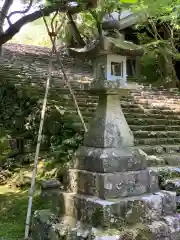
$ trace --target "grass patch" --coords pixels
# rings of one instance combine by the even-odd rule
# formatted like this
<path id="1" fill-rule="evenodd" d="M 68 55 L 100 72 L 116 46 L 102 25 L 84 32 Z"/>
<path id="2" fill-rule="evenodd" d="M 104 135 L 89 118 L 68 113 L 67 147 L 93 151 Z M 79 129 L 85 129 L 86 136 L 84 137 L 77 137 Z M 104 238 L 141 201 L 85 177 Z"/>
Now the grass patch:
<path id="1" fill-rule="evenodd" d="M 2 186 L 4 187 L 0 187 L 0 207 L 1 211 L 0 218 L 0 239 L 9 240 L 20 240 L 24 235 L 25 222 L 27 209 L 28 201 L 28 192 L 26 191 L 18 191 L 9 189 L 8 186 Z M 33 211 L 32 209 L 33 213 L 35 209 L 42 209 L 46 207 L 43 202 L 42 202 L 38 196 L 38 191 L 37 191 L 34 197 L 33 202 Z"/>
<path id="2" fill-rule="evenodd" d="M 16 171 L 13 175 L 8 181 L 6 185 L 0 186 L 0 240 L 19 240 L 24 237 L 25 223 L 28 204 L 28 192 L 31 178 L 32 170 L 32 166 L 28 168 L 23 168 Z M 41 171 L 44 171 L 44 164 L 39 163 L 39 173 L 37 177 L 37 190 L 33 198 L 33 205 L 32 214 L 36 210 L 45 209 L 48 207 L 46 203 L 41 200 L 39 196 L 40 191 L 39 190 L 39 184 L 42 178 L 44 178 Z M 21 188 L 16 187 L 17 182 L 25 181 L 29 177 L 28 183 Z"/>
<path id="3" fill-rule="evenodd" d="M 25 222 L 28 203 L 28 192 L 19 190 L 19 191 L 9 189 L 8 186 L 2 186 L 4 187 L 0 187 L 0 207 L 1 211 L 0 218 L 0 240 L 19 240 L 24 237 Z M 35 210 L 39 209 L 43 209 L 47 207 L 45 203 L 39 198 L 39 191 L 37 191 L 33 199 L 33 206 L 32 213 Z"/>

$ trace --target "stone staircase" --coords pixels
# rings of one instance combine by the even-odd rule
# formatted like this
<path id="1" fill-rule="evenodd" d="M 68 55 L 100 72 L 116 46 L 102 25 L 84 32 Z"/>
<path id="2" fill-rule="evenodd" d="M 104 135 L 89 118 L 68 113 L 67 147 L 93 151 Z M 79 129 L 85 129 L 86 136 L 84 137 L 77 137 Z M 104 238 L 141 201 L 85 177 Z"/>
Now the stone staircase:
<path id="1" fill-rule="evenodd" d="M 180 122 L 180 94 L 177 92 L 169 92 L 164 90 L 158 91 L 147 90 L 147 91 L 136 92 L 131 94 L 131 101 L 130 106 L 127 107 L 128 104 L 124 104 L 123 108 L 125 115 L 130 127 L 134 134 L 136 147 L 141 149 L 148 154 L 147 161 L 148 161 L 148 165 L 151 169 L 159 174 L 161 189 L 176 191 L 177 195 L 177 207 L 180 206 L 180 159 L 180 130 L 179 126 Z"/>
<path id="2" fill-rule="evenodd" d="M 148 154 L 147 158 L 148 166 L 156 171 L 160 173 L 161 184 L 164 189 L 175 189 L 179 195 L 180 175 L 180 92 L 175 90 L 171 91 L 163 89 L 152 89 L 147 87 L 139 91 L 131 92 L 128 97 L 121 100 L 122 108 L 128 123 L 134 134 L 135 140 L 135 148 L 139 148 Z M 4 58 L 0 60 L 1 67 L 0 70 L 0 78 L 9 82 L 17 83 L 18 85 L 36 90 L 40 94 L 40 88 L 43 94 L 43 86 L 46 79 L 49 56 L 49 49 L 23 45 L 13 44 L 6 44 Z M 78 60 L 71 59 L 64 54 L 63 61 L 68 77 L 75 92 L 79 106 L 87 123 L 91 119 L 96 108 L 98 97 L 91 96 L 84 92 L 82 86 L 79 81 L 85 77 L 92 78 L 92 69 L 89 63 L 83 63 Z M 70 121 L 72 122 L 72 126 L 78 131 L 82 130 L 81 124 L 69 92 L 62 79 L 62 74 L 58 72 L 59 65 L 56 61 L 53 65 L 52 80 L 52 87 L 49 96 L 49 104 L 54 104 L 55 98 L 58 105 L 67 107 Z"/>

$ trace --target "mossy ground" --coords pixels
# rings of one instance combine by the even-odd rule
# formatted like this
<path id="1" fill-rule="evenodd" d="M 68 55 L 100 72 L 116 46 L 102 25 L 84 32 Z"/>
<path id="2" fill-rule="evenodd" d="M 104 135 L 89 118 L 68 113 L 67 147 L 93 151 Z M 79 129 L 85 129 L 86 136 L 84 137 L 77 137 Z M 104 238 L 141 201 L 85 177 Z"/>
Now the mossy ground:
<path id="1" fill-rule="evenodd" d="M 11 178 L 7 181 L 5 185 L 0 186 L 0 240 L 19 240 L 23 239 L 25 226 L 25 222 L 27 210 L 28 202 L 28 191 L 30 183 L 32 170 L 32 166 L 20 169 L 16 169 L 16 171 Z M 33 200 L 33 208 L 32 212 L 38 209 L 43 209 L 47 207 L 45 203 L 40 199 L 39 194 L 39 183 L 44 174 L 42 174 L 44 171 L 44 164 L 41 162 L 38 167 L 37 186 L 35 194 Z"/>

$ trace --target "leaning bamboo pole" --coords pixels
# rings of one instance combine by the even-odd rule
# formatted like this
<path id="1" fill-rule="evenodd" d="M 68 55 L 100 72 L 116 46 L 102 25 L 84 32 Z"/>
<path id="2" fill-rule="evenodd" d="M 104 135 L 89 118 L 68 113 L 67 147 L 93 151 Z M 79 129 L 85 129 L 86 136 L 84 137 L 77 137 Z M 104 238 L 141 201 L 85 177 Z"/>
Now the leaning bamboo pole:
<path id="1" fill-rule="evenodd" d="M 39 127 L 37 143 L 35 157 L 34 161 L 34 165 L 32 174 L 31 185 L 29 192 L 28 201 L 28 206 L 26 219 L 25 232 L 25 239 L 28 239 L 29 235 L 30 226 L 30 222 L 32 209 L 33 196 L 34 196 L 36 180 L 37 171 L 38 161 L 40 149 L 41 142 L 42 138 L 42 134 L 46 109 L 47 102 L 50 83 L 52 77 L 51 72 L 52 74 L 53 60 L 53 54 L 55 53 L 54 48 L 55 45 L 56 47 L 56 38 L 57 34 L 56 33 L 52 41 L 53 42 L 50 57 L 48 68 L 48 75 L 46 83 L 45 92 L 43 102 L 43 106 L 42 106 L 40 123 Z M 54 16 L 51 23 L 52 28 L 53 30 L 53 22 L 55 18 Z M 57 29 L 60 30 L 60 29 L 61 28 Z"/>
<path id="2" fill-rule="evenodd" d="M 42 109 L 41 112 L 41 116 L 39 128 L 37 143 L 35 156 L 34 163 L 33 171 L 32 175 L 31 186 L 29 192 L 28 206 L 26 219 L 25 234 L 25 239 L 28 239 L 29 236 L 30 222 L 32 207 L 33 196 L 35 191 L 36 176 L 37 172 L 38 161 L 40 149 L 41 141 L 42 137 L 42 133 L 44 122 L 45 115 L 47 102 L 48 95 L 51 77 L 52 68 L 53 58 L 52 59 L 53 53 L 53 49 L 52 49 L 49 63 L 48 70 L 48 76 L 47 78 L 45 91 Z"/>

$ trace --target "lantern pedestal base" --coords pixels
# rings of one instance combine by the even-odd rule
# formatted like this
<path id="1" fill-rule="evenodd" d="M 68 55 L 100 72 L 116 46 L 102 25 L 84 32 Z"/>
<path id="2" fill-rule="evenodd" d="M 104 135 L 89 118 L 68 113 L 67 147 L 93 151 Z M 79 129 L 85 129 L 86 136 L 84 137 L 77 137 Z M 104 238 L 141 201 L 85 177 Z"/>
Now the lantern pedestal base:
<path id="1" fill-rule="evenodd" d="M 99 102 L 94 118 L 90 124 L 89 130 L 85 136 L 83 145 L 79 148 L 74 157 L 71 168 L 65 174 L 65 179 L 66 185 L 64 189 L 57 189 L 57 184 L 52 183 L 52 188 L 56 187 L 55 191 L 43 189 L 42 195 L 45 201 L 51 201 L 53 215 L 42 217 L 41 212 L 35 214 L 33 224 L 33 240 L 47 239 L 48 240 L 60 240 L 64 239 L 73 240 L 83 240 L 88 239 L 105 240 L 109 239 L 116 240 L 178 240 L 180 236 L 180 215 L 175 215 L 176 211 L 176 197 L 175 193 L 166 191 L 160 191 L 158 184 L 159 183 L 157 174 L 151 170 L 147 168 L 146 155 L 140 150 L 133 149 L 134 143 L 133 135 L 126 121 L 120 105 L 119 91 L 113 90 L 105 91 L 100 93 Z"/>
<path id="2" fill-rule="evenodd" d="M 77 217 L 65 216 L 59 217 L 50 210 L 44 210 L 36 211 L 33 218 L 32 239 L 35 240 L 45 239 L 50 240 L 82 240 L 89 239 L 104 240 L 108 239 L 117 240 L 145 240 L 143 239 L 152 240 L 179 240 L 180 236 L 180 214 L 175 214 L 174 195 L 166 191 L 162 191 L 155 194 L 143 195 L 139 197 L 117 200 L 106 201 L 84 196 L 79 196 L 76 194 L 70 194 L 70 197 L 64 196 L 68 194 L 60 193 L 66 201 L 66 205 L 70 204 L 72 210 L 74 214 L 72 202 L 76 204 L 79 202 L 78 206 L 82 207 L 77 209 L 78 213 L 81 214 L 81 221 L 77 221 Z"/>

